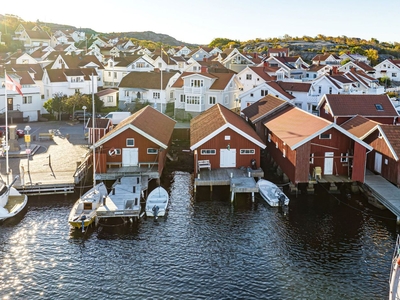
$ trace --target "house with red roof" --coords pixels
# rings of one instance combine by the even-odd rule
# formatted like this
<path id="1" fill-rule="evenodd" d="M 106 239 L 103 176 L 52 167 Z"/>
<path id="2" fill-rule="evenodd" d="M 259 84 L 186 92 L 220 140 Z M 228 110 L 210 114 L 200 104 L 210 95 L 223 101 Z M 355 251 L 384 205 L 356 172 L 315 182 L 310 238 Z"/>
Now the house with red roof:
<path id="1" fill-rule="evenodd" d="M 392 81 L 400 81 L 400 61 L 398 58 L 397 60 L 391 59 L 387 59 L 374 66 L 375 71 L 376 70 L 375 74 L 375 78 L 379 79 L 380 78 L 386 77 L 390 79 Z"/>
<path id="2" fill-rule="evenodd" d="M 374 148 L 367 156 L 367 168 L 375 173 L 380 175 L 400 188 L 400 127 L 395 125 L 382 124 L 358 115 L 342 124 L 341 127 L 353 134 Z"/>
<path id="3" fill-rule="evenodd" d="M 343 176 L 352 180 L 363 182 L 365 174 L 365 167 L 367 151 L 372 150 L 370 146 L 336 124 L 300 109 L 281 99 L 269 95 L 241 111 L 267 146 L 266 150 L 268 155 L 273 159 L 292 183 L 308 183 L 317 169 L 321 171 L 322 177 L 334 175 Z"/>
<path id="4" fill-rule="evenodd" d="M 190 125 L 190 148 L 194 153 L 194 164 L 195 176 L 200 171 L 198 161 L 207 161 L 210 169 L 232 168 L 245 167 L 251 166 L 252 159 L 258 167 L 260 164 L 260 151 L 266 147 L 261 139 L 250 125 L 241 117 L 220 104 L 216 104 L 191 120 Z"/>
<path id="5" fill-rule="evenodd" d="M 397 124 L 399 121 L 399 115 L 390 99 L 387 95 L 373 95 L 351 94 L 325 94 L 318 104 L 317 110 L 319 111 L 319 116 L 339 125 L 352 118 L 357 115 L 363 116 L 371 120 L 385 124 Z"/>
<path id="6" fill-rule="evenodd" d="M 148 105 L 125 119 L 110 131 L 100 138 L 94 145 L 97 152 L 99 165 L 97 168 L 96 176 L 102 179 L 117 179 L 118 177 L 135 174 L 146 174 L 151 178 L 160 178 L 166 161 L 167 153 L 171 143 L 174 128 L 176 121 Z"/>

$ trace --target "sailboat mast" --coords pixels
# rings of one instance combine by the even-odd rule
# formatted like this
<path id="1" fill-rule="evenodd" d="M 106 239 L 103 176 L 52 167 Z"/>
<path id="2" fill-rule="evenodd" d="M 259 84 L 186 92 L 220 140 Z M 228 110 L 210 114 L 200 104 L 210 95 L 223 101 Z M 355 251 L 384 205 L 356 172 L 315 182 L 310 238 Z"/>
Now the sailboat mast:
<path id="1" fill-rule="evenodd" d="M 5 140 L 3 146 L 3 153 L 5 149 L 6 151 L 6 169 L 7 181 L 7 185 L 9 182 L 9 162 L 8 135 L 8 108 L 7 89 L 7 83 L 6 85 L 7 78 L 6 73 L 6 69 L 4 69 L 5 89 L 5 133 Z"/>
<path id="2" fill-rule="evenodd" d="M 96 169 L 96 160 L 95 141 L 95 110 L 94 91 L 94 73 L 92 72 L 92 114 L 92 131 L 93 155 L 93 187 L 95 187 L 96 183 L 96 177 L 95 179 Z"/>

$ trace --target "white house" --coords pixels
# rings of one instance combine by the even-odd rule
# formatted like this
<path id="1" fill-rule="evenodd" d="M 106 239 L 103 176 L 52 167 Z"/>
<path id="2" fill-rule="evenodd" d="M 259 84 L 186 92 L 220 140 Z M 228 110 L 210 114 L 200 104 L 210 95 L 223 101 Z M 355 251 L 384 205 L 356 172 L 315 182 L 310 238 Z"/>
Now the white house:
<path id="1" fill-rule="evenodd" d="M 104 104 L 104 107 L 117 107 L 118 103 L 118 90 L 112 89 L 105 89 L 95 93 Z"/>
<path id="2" fill-rule="evenodd" d="M 241 84 L 240 89 L 241 87 L 242 92 L 246 92 L 253 89 L 253 88 L 266 82 L 269 82 L 274 80 L 266 71 L 264 67 L 247 66 L 246 68 L 245 68 L 236 75 L 238 79 Z"/>
<path id="3" fill-rule="evenodd" d="M 175 103 L 175 116 L 182 118 L 186 118 L 190 116 L 195 116 L 206 110 L 212 106 L 218 103 L 230 109 L 239 108 L 239 88 L 240 84 L 236 77 L 236 73 L 207 73 L 209 72 L 194 73 L 184 72 L 172 86 L 171 95 L 174 99 Z"/>
<path id="4" fill-rule="evenodd" d="M 375 76 L 377 79 L 385 77 L 389 78 L 392 81 L 400 81 L 400 60 L 387 59 L 373 67 L 376 71 Z"/>

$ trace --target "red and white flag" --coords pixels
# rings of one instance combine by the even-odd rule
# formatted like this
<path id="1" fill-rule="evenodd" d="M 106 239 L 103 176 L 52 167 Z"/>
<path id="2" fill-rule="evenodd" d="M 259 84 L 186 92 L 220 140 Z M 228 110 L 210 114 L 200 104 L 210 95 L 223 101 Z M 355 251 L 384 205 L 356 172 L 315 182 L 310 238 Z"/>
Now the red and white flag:
<path id="1" fill-rule="evenodd" d="M 17 92 L 22 96 L 23 96 L 22 90 L 21 92 L 22 87 L 19 83 L 14 80 L 8 75 L 6 73 L 5 77 L 6 75 L 5 87 L 7 90 L 11 90 Z"/>

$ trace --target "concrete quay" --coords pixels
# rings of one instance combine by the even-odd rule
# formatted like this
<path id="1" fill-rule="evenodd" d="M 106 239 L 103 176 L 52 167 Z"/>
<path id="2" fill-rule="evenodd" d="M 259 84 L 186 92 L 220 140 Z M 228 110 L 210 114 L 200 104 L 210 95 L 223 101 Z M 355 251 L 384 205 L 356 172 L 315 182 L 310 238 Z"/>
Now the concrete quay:
<path id="1" fill-rule="evenodd" d="M 40 122 L 17 124 L 17 128 L 24 129 L 26 125 L 30 126 L 31 143 L 28 148 L 31 152 L 28 157 L 27 148 L 23 138 L 18 139 L 19 151 L 9 151 L 9 168 L 10 172 L 7 177 L 6 166 L 6 154 L 0 157 L 0 172 L 2 179 L 11 183 L 14 177 L 20 175 L 14 185 L 21 193 L 28 193 L 32 195 L 62 193 L 73 193 L 75 184 L 73 176 L 76 170 L 78 162 L 82 162 L 89 149 L 84 133 L 83 123 L 70 122 L 64 121 L 49 121 L 47 122 Z M 49 133 L 49 131 L 54 132 L 53 139 L 39 139 L 39 133 Z"/>

